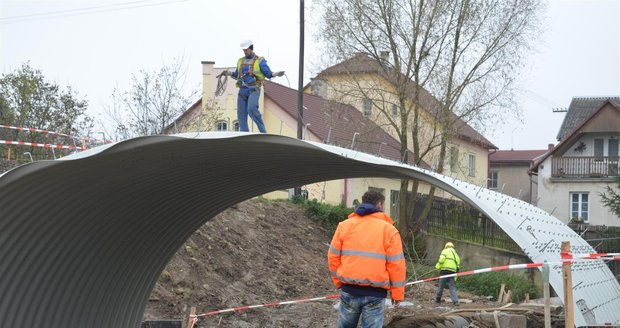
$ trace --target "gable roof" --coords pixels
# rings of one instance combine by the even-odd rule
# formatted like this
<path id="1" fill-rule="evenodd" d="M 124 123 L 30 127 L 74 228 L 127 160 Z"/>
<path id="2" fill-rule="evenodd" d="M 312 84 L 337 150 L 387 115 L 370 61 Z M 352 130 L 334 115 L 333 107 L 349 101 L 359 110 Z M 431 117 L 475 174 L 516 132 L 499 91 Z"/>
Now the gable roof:
<path id="1" fill-rule="evenodd" d="M 535 172 L 538 170 L 538 166 L 547 158 L 558 151 L 564 149 L 574 141 L 579 135 L 579 131 L 609 104 L 611 106 L 620 112 L 620 102 L 617 102 L 612 99 L 606 99 L 600 106 L 590 113 L 590 115 L 584 119 L 583 119 L 581 123 L 571 131 L 569 135 L 567 135 L 552 149 L 539 158 L 537 158 L 532 166 L 531 172 Z"/>
<path id="2" fill-rule="evenodd" d="M 320 138 L 323 143 L 335 145 L 346 148 L 350 148 L 355 135 L 355 144 L 354 149 L 398 161 L 401 160 L 400 150 L 401 144 L 381 127 L 366 117 L 358 110 L 350 105 L 328 100 L 315 95 L 304 93 L 303 98 L 303 124 L 309 123 L 308 130 Z M 265 97 L 270 99 L 293 117 L 297 117 L 297 90 L 270 81 L 264 80 L 264 91 Z M 408 162 L 413 165 L 413 156 L 409 156 Z M 430 168 L 426 163 L 421 163 L 421 167 Z"/>
<path id="3" fill-rule="evenodd" d="M 489 157 L 489 164 L 509 164 L 516 165 L 520 164 L 525 165 L 529 165 L 533 160 L 549 151 L 550 150 L 546 149 L 542 150 L 499 150 L 490 154 Z"/>
<path id="4" fill-rule="evenodd" d="M 609 97 L 573 97 L 571 103 L 565 116 L 557 136 L 557 140 L 561 141 L 569 135 L 596 111 L 601 108 L 603 104 L 608 100 L 617 104 L 620 104 L 620 96 L 611 96 Z"/>
<path id="5" fill-rule="evenodd" d="M 346 60 L 327 68 L 317 75 L 318 78 L 328 75 L 365 74 L 376 74 L 382 77 L 387 81 L 393 84 L 397 84 L 399 75 L 391 69 L 384 68 L 381 63 L 365 54 L 359 53 Z M 450 112 L 450 119 L 453 123 L 453 127 L 457 130 L 457 138 L 480 146 L 487 149 L 499 149 L 497 147 L 454 113 Z M 438 118 L 442 115 L 440 103 L 433 95 L 424 88 L 420 88 L 419 101 L 420 107 L 426 111 L 433 117 Z M 409 79 L 407 83 L 407 88 L 413 90 L 417 84 Z"/>

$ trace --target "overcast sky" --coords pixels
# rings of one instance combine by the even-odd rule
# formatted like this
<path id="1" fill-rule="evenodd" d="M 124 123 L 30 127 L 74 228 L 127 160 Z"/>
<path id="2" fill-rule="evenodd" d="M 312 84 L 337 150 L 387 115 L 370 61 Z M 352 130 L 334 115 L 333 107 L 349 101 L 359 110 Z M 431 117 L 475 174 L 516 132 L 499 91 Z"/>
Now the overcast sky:
<path id="1" fill-rule="evenodd" d="M 110 101 L 110 95 L 115 87 L 127 90 L 131 75 L 141 69 L 153 71 L 179 57 L 184 57 L 187 68 L 187 87 L 201 88 L 201 61 L 216 61 L 216 67 L 233 66 L 242 54 L 238 44 L 244 39 L 253 39 L 256 53 L 266 57 L 272 70 L 285 70 L 288 77 L 276 78 L 276 82 L 298 89 L 299 0 L 266 0 L 262 1 L 234 0 L 206 1 L 200 0 L 70 1 L 14 1 L 0 0 L 0 68 L 2 73 L 14 72 L 24 61 L 30 61 L 30 65 L 41 70 L 46 78 L 62 86 L 69 85 L 90 102 L 89 114 L 97 118 Z M 531 57 L 520 85 L 523 91 L 517 101 L 524 113 L 524 122 L 508 122 L 494 133 L 481 132 L 500 149 L 545 149 L 548 143 L 553 143 L 565 114 L 552 112 L 552 108 L 567 108 L 573 96 L 599 96 L 620 95 L 620 26 L 616 23 L 620 14 L 620 0 L 598 1 L 594 0 L 572 1 L 553 0 L 549 2 L 546 26 L 539 53 Z M 306 0 L 306 38 L 304 84 L 322 68 L 317 55 L 321 51 L 314 45 L 312 1 Z"/>

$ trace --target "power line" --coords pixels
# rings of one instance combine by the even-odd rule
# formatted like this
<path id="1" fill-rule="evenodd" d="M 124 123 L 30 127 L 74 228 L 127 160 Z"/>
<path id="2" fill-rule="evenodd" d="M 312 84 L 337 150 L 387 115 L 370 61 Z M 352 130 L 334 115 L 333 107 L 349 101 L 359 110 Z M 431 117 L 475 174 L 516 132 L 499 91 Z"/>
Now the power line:
<path id="1" fill-rule="evenodd" d="M 54 18 L 70 16 L 75 16 L 123 10 L 162 5 L 176 3 L 189 1 L 191 0 L 179 0 L 159 1 L 155 2 L 152 0 L 139 0 L 120 3 L 97 6 L 86 7 L 48 12 L 22 15 L 6 17 L 0 17 L 0 24 L 8 24 L 20 22 Z"/>

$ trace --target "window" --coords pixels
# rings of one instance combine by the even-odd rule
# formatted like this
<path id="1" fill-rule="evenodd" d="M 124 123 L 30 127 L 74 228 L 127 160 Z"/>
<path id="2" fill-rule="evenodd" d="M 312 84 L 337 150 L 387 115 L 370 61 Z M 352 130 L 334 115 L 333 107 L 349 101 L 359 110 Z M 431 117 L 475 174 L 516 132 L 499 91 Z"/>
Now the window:
<path id="1" fill-rule="evenodd" d="M 398 113 L 398 108 L 396 104 L 392 104 L 391 113 L 392 117 L 395 118 L 397 117 Z"/>
<path id="2" fill-rule="evenodd" d="M 363 114 L 366 118 L 367 117 L 371 116 L 372 112 L 372 102 L 370 99 L 366 99 L 364 100 L 363 109 Z"/>
<path id="3" fill-rule="evenodd" d="M 490 172 L 489 170 L 488 187 L 490 189 L 497 189 L 498 187 L 498 171 L 496 170 L 491 170 Z"/>
<path id="4" fill-rule="evenodd" d="M 451 172 L 455 173 L 458 172 L 458 163 L 459 151 L 457 147 L 453 146 L 450 149 L 450 164 Z"/>
<path id="5" fill-rule="evenodd" d="M 469 154 L 468 157 L 468 175 L 471 177 L 475 177 L 475 160 L 476 162 L 475 155 L 473 154 Z"/>
<path id="6" fill-rule="evenodd" d="M 227 131 L 228 129 L 228 125 L 226 121 L 218 121 L 216 124 L 216 131 Z"/>
<path id="7" fill-rule="evenodd" d="M 239 131 L 239 123 L 236 119 L 233 123 L 233 131 Z"/>
<path id="8" fill-rule="evenodd" d="M 604 139 L 602 139 L 596 138 L 598 139 L 594 139 L 594 156 L 596 160 L 602 160 L 604 153 Z"/>
<path id="9" fill-rule="evenodd" d="M 570 221 L 582 221 L 586 223 L 589 221 L 589 203 L 588 205 L 589 198 L 589 194 L 586 192 L 570 192 Z"/>

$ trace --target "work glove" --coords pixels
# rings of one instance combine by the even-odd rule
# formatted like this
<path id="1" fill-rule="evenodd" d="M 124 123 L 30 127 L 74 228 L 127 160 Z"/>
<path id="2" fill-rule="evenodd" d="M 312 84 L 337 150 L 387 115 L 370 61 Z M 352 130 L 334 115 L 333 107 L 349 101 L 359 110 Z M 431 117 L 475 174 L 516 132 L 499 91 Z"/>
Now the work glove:
<path id="1" fill-rule="evenodd" d="M 286 73 L 283 71 L 277 71 L 279 72 L 275 72 L 271 75 L 273 75 L 273 77 L 280 77 L 284 75 Z"/>
<path id="2" fill-rule="evenodd" d="M 221 76 L 229 76 L 230 74 L 230 72 L 226 70 L 224 71 L 222 71 L 220 75 Z"/>

